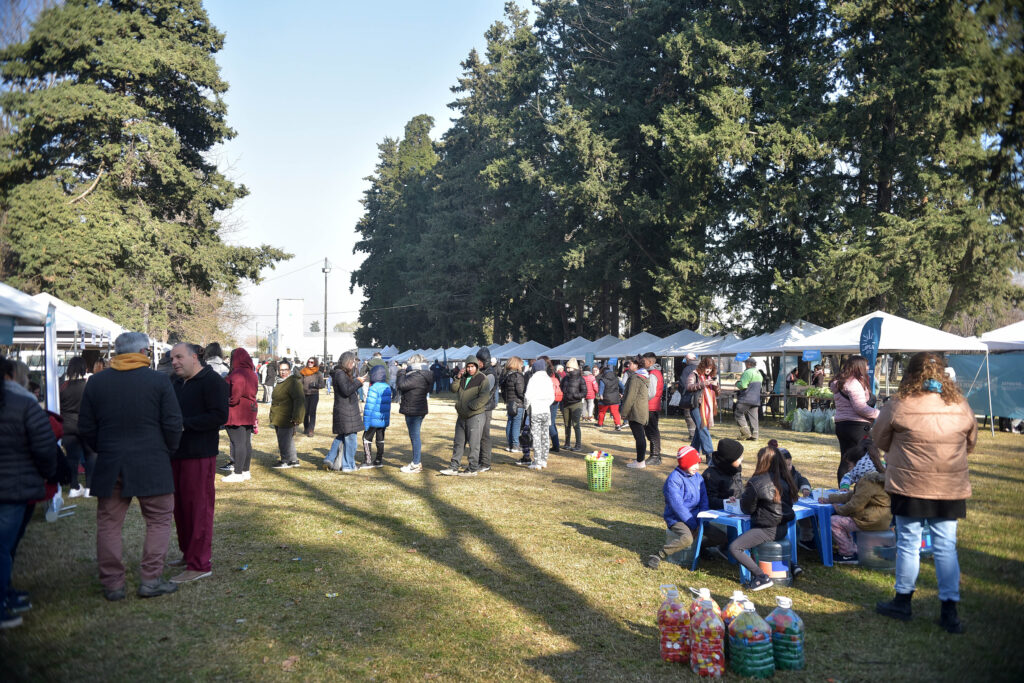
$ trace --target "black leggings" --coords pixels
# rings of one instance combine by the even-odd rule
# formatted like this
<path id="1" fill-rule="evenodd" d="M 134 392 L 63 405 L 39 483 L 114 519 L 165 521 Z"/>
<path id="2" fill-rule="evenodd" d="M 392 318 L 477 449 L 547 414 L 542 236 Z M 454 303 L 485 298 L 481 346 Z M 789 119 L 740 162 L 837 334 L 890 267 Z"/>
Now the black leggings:
<path id="1" fill-rule="evenodd" d="M 628 423 L 635 440 L 637 456 L 637 462 L 644 462 L 646 455 L 646 442 L 645 427 L 641 423 L 630 420 Z"/>
<path id="2" fill-rule="evenodd" d="M 319 399 L 319 393 L 305 395 L 305 416 L 303 422 L 305 433 L 312 433 L 315 429 L 316 419 L 316 415 Z"/>
<path id="3" fill-rule="evenodd" d="M 661 443 L 659 425 L 659 413 L 656 411 L 650 411 L 647 425 L 645 426 L 644 431 L 647 439 L 650 445 L 650 453 L 652 457 L 661 455 Z"/>
<path id="4" fill-rule="evenodd" d="M 860 453 L 853 462 L 847 461 L 844 456 L 849 450 L 857 446 L 870 430 L 871 423 L 855 421 L 842 421 L 836 423 L 836 435 L 839 442 L 840 450 L 839 464 L 837 470 L 837 486 L 841 481 L 843 475 L 852 468 L 856 461 L 860 459 Z"/>

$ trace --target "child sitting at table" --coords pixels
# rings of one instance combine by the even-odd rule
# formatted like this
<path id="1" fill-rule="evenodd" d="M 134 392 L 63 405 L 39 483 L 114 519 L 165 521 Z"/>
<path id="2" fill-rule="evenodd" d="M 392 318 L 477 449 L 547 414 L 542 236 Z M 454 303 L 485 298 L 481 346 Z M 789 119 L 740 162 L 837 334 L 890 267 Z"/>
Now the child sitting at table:
<path id="1" fill-rule="evenodd" d="M 818 502 L 833 504 L 834 513 L 830 520 L 835 548 L 834 563 L 854 564 L 858 562 L 857 546 L 851 537 L 854 531 L 885 531 L 891 526 L 891 504 L 889 496 L 885 489 L 884 465 L 877 456 L 877 451 L 871 449 L 868 454 L 864 455 L 842 479 L 854 488 L 822 498 Z"/>
<path id="2" fill-rule="evenodd" d="M 704 480 L 698 473 L 700 458 L 699 454 L 692 446 L 682 446 L 677 453 L 677 466 L 669 475 L 663 487 L 665 502 L 663 516 L 671 537 L 657 554 L 649 556 L 647 566 L 656 570 L 664 558 L 692 546 L 699 523 L 697 514 L 708 509 L 708 498 Z"/>
<path id="3" fill-rule="evenodd" d="M 794 517 L 792 502 L 796 486 L 782 457 L 775 449 L 769 446 L 758 451 L 755 469 L 740 498 L 740 506 L 743 513 L 750 515 L 751 528 L 735 539 L 727 548 L 733 557 L 750 571 L 752 577 L 749 587 L 753 592 L 773 586 L 773 581 L 745 551 L 767 542 L 778 541 L 786 537 L 788 524 Z M 794 576 L 800 574 L 794 566 Z"/>
<path id="4" fill-rule="evenodd" d="M 788 449 L 779 447 L 777 440 L 770 439 L 768 445 L 777 449 L 779 453 L 784 459 L 799 492 L 799 498 L 811 497 L 812 491 L 809 481 L 793 464 L 792 455 Z M 808 550 L 816 550 L 813 546 L 814 536 L 814 525 L 811 519 L 803 519 L 798 521 L 798 544 Z"/>

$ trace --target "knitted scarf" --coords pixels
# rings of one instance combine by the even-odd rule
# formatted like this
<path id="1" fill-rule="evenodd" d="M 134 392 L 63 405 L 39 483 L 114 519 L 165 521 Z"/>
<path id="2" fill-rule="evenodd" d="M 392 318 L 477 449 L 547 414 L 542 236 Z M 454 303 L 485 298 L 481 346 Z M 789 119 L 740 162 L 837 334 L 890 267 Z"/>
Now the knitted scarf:
<path id="1" fill-rule="evenodd" d="M 111 362 L 111 368 L 115 370 L 126 371 L 150 366 L 150 360 L 147 354 L 141 353 L 127 353 L 114 356 Z"/>

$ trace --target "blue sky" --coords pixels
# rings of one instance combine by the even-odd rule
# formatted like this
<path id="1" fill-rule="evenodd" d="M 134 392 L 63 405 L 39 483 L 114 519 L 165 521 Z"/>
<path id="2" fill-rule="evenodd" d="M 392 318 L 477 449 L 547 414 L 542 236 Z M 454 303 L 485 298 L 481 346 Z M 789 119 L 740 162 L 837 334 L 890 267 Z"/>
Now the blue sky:
<path id="1" fill-rule="evenodd" d="M 348 294 L 349 272 L 358 267 L 362 256 L 351 253 L 362 205 L 358 204 L 377 159 L 377 144 L 386 137 L 401 137 L 405 122 L 422 112 L 435 117 L 435 140 L 449 126 L 451 87 L 461 73 L 460 63 L 474 47 L 483 52 L 485 30 L 503 15 L 504 0 L 399 0 L 280 3 L 262 1 L 208 0 L 204 3 L 213 24 L 226 35 L 226 45 L 216 58 L 230 87 L 226 96 L 229 122 L 238 136 L 213 152 L 232 180 L 246 184 L 251 195 L 237 203 L 225 220 L 234 228 L 226 239 L 239 244 L 272 244 L 294 254 L 294 258 L 264 272 L 268 282 L 244 287 L 244 299 L 254 317 L 244 336 L 272 327 L 277 298 L 305 298 L 306 325 L 323 309 L 323 257 L 332 261 L 328 299 L 329 324 L 357 318 L 360 293 Z"/>

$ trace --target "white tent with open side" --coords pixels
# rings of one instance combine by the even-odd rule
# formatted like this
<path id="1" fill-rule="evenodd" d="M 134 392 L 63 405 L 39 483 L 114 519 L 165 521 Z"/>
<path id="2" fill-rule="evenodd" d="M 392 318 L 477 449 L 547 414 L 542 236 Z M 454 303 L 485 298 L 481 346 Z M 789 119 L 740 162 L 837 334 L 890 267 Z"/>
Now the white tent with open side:
<path id="1" fill-rule="evenodd" d="M 572 350 L 574 347 L 581 346 L 592 343 L 590 339 L 580 336 L 575 337 L 575 338 L 553 348 L 546 354 L 553 360 L 566 360 L 571 357 L 576 357 Z"/>
<path id="2" fill-rule="evenodd" d="M 551 348 L 532 340 L 519 345 L 505 350 L 497 357 L 500 359 L 507 359 L 513 356 L 517 356 L 526 361 L 537 358 L 538 356 L 548 354 Z"/>
<path id="3" fill-rule="evenodd" d="M 988 352 L 988 347 L 979 340 L 959 336 L 880 311 L 876 311 L 822 332 L 782 345 L 781 350 L 787 353 L 794 353 L 806 350 L 819 350 L 824 353 L 859 353 L 861 332 L 865 323 L 872 318 L 881 317 L 882 321 L 878 353 L 914 353 L 922 351 L 953 352 Z"/>
<path id="4" fill-rule="evenodd" d="M 685 329 L 664 338 L 652 348 L 647 350 L 654 352 L 659 358 L 664 357 L 678 357 L 685 356 L 689 351 L 684 349 L 688 346 L 698 342 L 704 342 L 712 338 L 706 337 L 690 329 Z"/>
<path id="5" fill-rule="evenodd" d="M 570 348 L 562 351 L 566 358 L 574 357 L 580 360 L 584 360 L 588 354 L 595 354 L 606 348 L 619 343 L 624 340 L 612 335 L 606 335 L 592 342 L 581 342 L 574 345 Z"/>
<path id="6" fill-rule="evenodd" d="M 981 335 L 980 341 L 986 345 L 990 352 L 1020 351 L 1024 351 L 1024 321 L 1020 321 L 985 333 Z"/>
<path id="7" fill-rule="evenodd" d="M 788 322 L 781 325 L 776 330 L 722 346 L 718 351 L 724 355 L 733 355 L 741 353 L 748 353 L 759 356 L 770 355 L 779 355 L 786 344 L 798 342 L 810 336 L 826 331 L 826 328 L 801 320 L 790 323 Z"/>
<path id="8" fill-rule="evenodd" d="M 604 359 L 613 358 L 623 358 L 635 355 L 649 351 L 657 347 L 663 339 L 648 332 L 641 332 L 623 341 L 601 349 L 595 353 L 595 357 Z"/>

